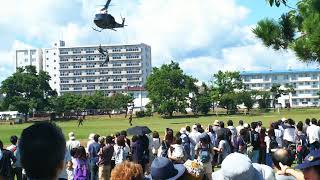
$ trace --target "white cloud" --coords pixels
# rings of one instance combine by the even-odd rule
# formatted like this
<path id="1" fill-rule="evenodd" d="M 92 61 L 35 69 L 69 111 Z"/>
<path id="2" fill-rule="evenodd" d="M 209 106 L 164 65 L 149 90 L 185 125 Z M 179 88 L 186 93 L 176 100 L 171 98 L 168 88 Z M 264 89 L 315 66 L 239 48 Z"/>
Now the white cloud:
<path id="1" fill-rule="evenodd" d="M 103 5 L 106 0 L 41 0 L 30 0 L 26 1 L 14 0 L 6 0 L 5 6 L 0 6 L 0 26 L 5 28 L 0 29 L 2 40 L 0 44 L 0 62 L 4 62 L 9 56 L 11 50 L 22 46 L 21 42 L 38 47 L 49 47 L 53 41 L 63 38 L 68 45 L 123 43 L 146 43 L 152 46 L 152 59 L 154 67 L 173 60 L 179 61 L 183 69 L 187 72 L 201 80 L 206 80 L 219 69 L 252 70 L 269 68 L 270 64 L 273 68 L 286 68 L 289 64 L 293 67 L 302 67 L 303 65 L 297 61 L 293 53 L 280 53 L 263 47 L 251 32 L 252 26 L 245 26 L 241 25 L 247 17 L 250 10 L 238 4 L 236 0 L 204 0 L 196 1 L 174 0 L 136 0 L 112 1 L 113 6 L 109 10 L 114 16 L 117 21 L 121 21 L 120 14 L 126 17 L 127 27 L 116 32 L 112 31 L 95 32 L 90 28 L 94 25 L 92 21 L 98 5 Z M 9 74 L 0 72 L 0 77 L 4 77 Z M 5 66 L 0 64 L 0 70 Z"/>

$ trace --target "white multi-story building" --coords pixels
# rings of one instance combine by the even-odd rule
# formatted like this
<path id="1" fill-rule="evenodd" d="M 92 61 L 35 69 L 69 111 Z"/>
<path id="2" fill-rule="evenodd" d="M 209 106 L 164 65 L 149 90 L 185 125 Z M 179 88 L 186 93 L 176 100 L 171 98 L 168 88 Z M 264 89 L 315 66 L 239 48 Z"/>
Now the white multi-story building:
<path id="1" fill-rule="evenodd" d="M 22 50 L 16 50 L 15 55 L 15 63 L 16 68 L 20 67 L 29 66 L 27 65 L 32 65 L 36 67 L 37 71 L 42 70 L 43 70 L 43 66 L 42 51 L 41 49 L 26 49 Z"/>
<path id="2" fill-rule="evenodd" d="M 39 64 L 21 63 L 19 62 L 27 62 L 25 57 L 17 53 L 20 52 L 27 52 L 27 56 L 32 50 L 16 50 L 16 61 L 17 67 L 28 65 L 35 65 L 41 70 L 47 71 L 51 77 L 50 84 L 53 89 L 57 90 L 58 94 L 70 93 L 92 94 L 96 91 L 102 90 L 107 94 L 111 94 L 117 92 L 125 93 L 128 87 L 140 87 L 145 85 L 147 77 L 151 72 L 151 47 L 145 44 L 115 45 L 101 45 L 103 49 L 108 51 L 110 61 L 102 66 L 102 63 L 107 59 L 97 51 L 100 46 L 80 46 L 66 47 L 63 41 L 61 41 L 52 48 L 46 48 L 35 51 L 39 56 Z M 33 57 L 30 54 L 30 62 L 34 61 Z M 35 62 L 38 62 L 36 57 Z"/>
<path id="3" fill-rule="evenodd" d="M 320 69 L 311 69 L 295 70 L 291 69 L 287 70 L 279 70 L 257 71 L 247 71 L 239 72 L 247 89 L 258 90 L 270 90 L 273 84 L 279 84 L 283 86 L 290 85 L 295 89 L 295 93 L 290 94 L 281 96 L 278 100 L 279 105 L 281 104 L 282 108 L 289 104 L 292 107 L 297 107 L 320 106 L 319 97 L 317 94 L 319 90 L 320 80 L 319 78 L 320 74 Z"/>

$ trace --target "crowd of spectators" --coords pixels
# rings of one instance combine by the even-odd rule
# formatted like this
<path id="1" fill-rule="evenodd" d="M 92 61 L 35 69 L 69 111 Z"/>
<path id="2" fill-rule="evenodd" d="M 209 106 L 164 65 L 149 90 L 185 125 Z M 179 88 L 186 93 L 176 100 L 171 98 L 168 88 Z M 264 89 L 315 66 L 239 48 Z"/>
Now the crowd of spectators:
<path id="1" fill-rule="evenodd" d="M 226 128 L 223 121 L 215 120 L 212 124 L 205 127 L 199 124 L 183 127 L 177 131 L 169 128 L 165 129 L 164 138 L 161 138 L 158 132 L 136 135 L 129 138 L 126 131 L 119 132 L 114 135 L 101 136 L 97 134 L 90 134 L 86 145 L 81 144 L 74 132 L 69 132 L 67 142 L 64 135 L 59 127 L 51 123 L 36 123 L 23 130 L 20 138 L 14 135 L 10 139 L 11 145 L 5 148 L 0 140 L 0 179 L 9 180 L 13 179 L 48 180 L 54 179 L 75 180 L 106 180 L 178 179 L 215 179 L 220 180 L 229 179 L 233 180 L 248 179 L 285 180 L 297 179 L 320 180 L 320 131 L 319 122 L 315 118 L 296 123 L 293 119 L 283 118 L 270 124 L 264 124 L 260 121 L 252 122 L 248 124 L 241 119 L 235 127 L 233 120 L 228 120 Z M 201 173 L 194 176 L 187 165 L 190 161 L 201 165 Z M 294 163 L 298 164 L 295 169 L 292 167 Z"/>

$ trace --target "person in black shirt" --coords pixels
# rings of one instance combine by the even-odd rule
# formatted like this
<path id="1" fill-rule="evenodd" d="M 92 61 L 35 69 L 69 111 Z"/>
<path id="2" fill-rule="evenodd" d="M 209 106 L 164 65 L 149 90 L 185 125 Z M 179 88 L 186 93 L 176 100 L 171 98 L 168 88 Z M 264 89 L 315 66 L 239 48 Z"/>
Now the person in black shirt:
<path id="1" fill-rule="evenodd" d="M 257 127 L 257 122 L 252 122 L 251 125 L 251 136 L 250 140 L 252 147 L 253 145 L 252 160 L 251 158 L 252 162 L 253 163 L 258 163 L 259 159 L 260 143 L 259 133 L 255 130 Z"/>
<path id="2" fill-rule="evenodd" d="M 13 170 L 11 165 L 11 161 L 14 162 L 16 162 L 16 158 L 15 158 L 13 153 L 10 151 L 3 148 L 3 144 L 1 140 L 0 142 L 0 148 L 2 155 L 2 157 L 0 161 L 0 179 L 3 180 L 8 180 L 11 178 L 13 174 Z"/>

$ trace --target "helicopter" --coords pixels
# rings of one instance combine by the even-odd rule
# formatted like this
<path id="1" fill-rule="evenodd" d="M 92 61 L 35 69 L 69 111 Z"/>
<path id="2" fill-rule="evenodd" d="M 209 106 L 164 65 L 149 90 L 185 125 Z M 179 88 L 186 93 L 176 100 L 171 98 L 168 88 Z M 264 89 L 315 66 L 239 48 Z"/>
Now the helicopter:
<path id="1" fill-rule="evenodd" d="M 101 43 L 98 49 L 99 53 L 107 58 L 106 59 L 101 65 L 102 65 L 102 66 L 108 63 L 109 61 L 109 56 L 108 51 L 103 49 L 101 46 Z"/>
<path id="2" fill-rule="evenodd" d="M 104 6 L 100 11 L 100 13 L 95 14 L 94 22 L 97 27 L 101 28 L 100 30 L 93 28 L 93 30 L 100 32 L 104 29 L 109 29 L 115 31 L 116 31 L 115 28 L 122 28 L 127 25 L 123 24 L 125 23 L 125 18 L 122 18 L 122 22 L 121 24 L 116 22 L 114 17 L 110 14 L 108 12 L 108 8 L 111 2 L 111 0 L 108 0 Z"/>

